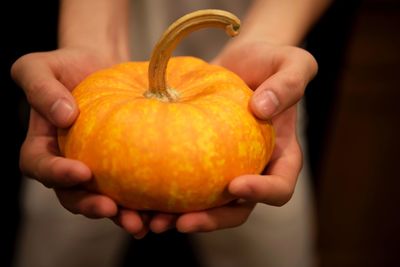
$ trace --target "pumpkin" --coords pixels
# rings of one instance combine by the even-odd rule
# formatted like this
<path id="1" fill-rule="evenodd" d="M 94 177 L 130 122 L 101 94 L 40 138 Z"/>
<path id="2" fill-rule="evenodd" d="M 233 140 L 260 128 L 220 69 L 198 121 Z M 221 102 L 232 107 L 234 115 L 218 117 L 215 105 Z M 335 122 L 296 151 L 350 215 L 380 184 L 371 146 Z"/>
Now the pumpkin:
<path id="1" fill-rule="evenodd" d="M 153 51 L 150 62 L 126 62 L 91 74 L 78 85 L 72 92 L 79 106 L 80 114 L 71 128 L 58 131 L 60 152 L 66 157 L 82 161 L 92 170 L 93 178 L 87 185 L 87 189 L 107 195 L 124 207 L 136 210 L 150 210 L 177 213 L 202 210 L 220 206 L 232 201 L 234 197 L 227 192 L 227 186 L 232 179 L 240 175 L 261 173 L 271 157 L 274 144 L 274 132 L 271 122 L 257 120 L 249 110 L 248 103 L 253 91 L 237 75 L 220 66 L 209 64 L 200 59 L 192 57 L 171 57 L 172 51 L 182 37 L 195 30 L 205 27 L 213 26 L 225 28 L 230 35 L 238 34 L 239 21 L 233 14 L 220 10 L 201 10 L 184 16 L 169 27 Z"/>

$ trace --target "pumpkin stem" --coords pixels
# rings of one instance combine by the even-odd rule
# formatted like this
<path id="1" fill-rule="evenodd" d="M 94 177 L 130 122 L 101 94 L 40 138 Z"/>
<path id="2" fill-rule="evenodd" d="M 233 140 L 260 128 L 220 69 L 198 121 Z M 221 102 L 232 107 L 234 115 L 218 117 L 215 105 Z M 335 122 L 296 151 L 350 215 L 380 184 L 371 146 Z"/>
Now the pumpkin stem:
<path id="1" fill-rule="evenodd" d="M 233 36 L 237 35 L 240 27 L 240 20 L 235 16 L 227 11 L 211 9 L 201 10 L 190 13 L 182 17 L 173 23 L 164 33 L 153 50 L 149 64 L 148 74 L 149 84 L 149 90 L 144 95 L 149 98 L 156 98 L 160 100 L 172 102 L 177 100 L 178 96 L 177 92 L 174 90 L 167 87 L 166 80 L 166 71 L 168 62 L 174 50 L 179 42 L 187 35 L 199 29 L 209 27 L 215 27 L 224 28 L 228 35 Z"/>

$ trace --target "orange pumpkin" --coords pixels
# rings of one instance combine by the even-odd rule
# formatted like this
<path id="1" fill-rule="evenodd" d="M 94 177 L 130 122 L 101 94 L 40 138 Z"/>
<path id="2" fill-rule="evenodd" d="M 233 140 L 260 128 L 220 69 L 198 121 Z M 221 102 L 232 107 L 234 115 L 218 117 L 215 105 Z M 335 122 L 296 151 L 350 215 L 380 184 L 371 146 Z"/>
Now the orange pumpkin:
<path id="1" fill-rule="evenodd" d="M 240 175 L 260 173 L 269 161 L 274 145 L 274 131 L 270 122 L 257 120 L 249 110 L 248 105 L 252 92 L 238 76 L 220 66 L 212 65 L 194 57 L 178 57 L 169 59 L 178 40 L 191 31 L 207 26 L 226 27 L 228 33 L 235 34 L 239 27 L 238 19 L 228 12 L 215 10 L 205 10 L 192 13 L 183 17 L 170 26 L 154 50 L 150 62 L 128 62 L 91 74 L 72 91 L 80 109 L 79 117 L 70 129 L 59 131 L 59 143 L 61 152 L 67 157 L 82 161 L 92 170 L 94 177 L 88 188 L 109 196 L 122 206 L 136 210 L 154 210 L 166 212 L 186 212 L 207 209 L 225 204 L 234 198 L 226 192 L 227 186 L 232 179 Z"/>

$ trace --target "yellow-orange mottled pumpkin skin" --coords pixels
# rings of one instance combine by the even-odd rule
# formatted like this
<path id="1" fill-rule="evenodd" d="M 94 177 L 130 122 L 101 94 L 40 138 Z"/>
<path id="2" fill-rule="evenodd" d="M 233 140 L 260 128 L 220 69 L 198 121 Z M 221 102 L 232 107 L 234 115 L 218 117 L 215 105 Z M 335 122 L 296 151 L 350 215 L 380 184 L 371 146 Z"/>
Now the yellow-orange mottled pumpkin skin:
<path id="1" fill-rule="evenodd" d="M 76 121 L 70 129 L 59 131 L 59 147 L 65 157 L 83 161 L 92 171 L 94 177 L 88 188 L 109 196 L 122 206 L 136 210 L 153 210 L 167 212 L 185 212 L 202 210 L 222 205 L 234 199 L 227 192 L 227 186 L 232 179 L 240 175 L 260 173 L 264 169 L 272 154 L 274 143 L 274 133 L 272 125 L 268 122 L 257 120 L 249 110 L 248 105 L 252 92 L 240 78 L 233 73 L 219 66 L 211 65 L 199 59 L 191 57 L 170 58 L 166 75 L 169 86 L 178 93 L 177 101 L 171 102 L 145 97 L 144 93 L 148 90 L 147 71 L 149 62 L 130 62 L 117 65 L 109 69 L 99 71 L 89 76 L 72 91 L 81 113 Z"/>

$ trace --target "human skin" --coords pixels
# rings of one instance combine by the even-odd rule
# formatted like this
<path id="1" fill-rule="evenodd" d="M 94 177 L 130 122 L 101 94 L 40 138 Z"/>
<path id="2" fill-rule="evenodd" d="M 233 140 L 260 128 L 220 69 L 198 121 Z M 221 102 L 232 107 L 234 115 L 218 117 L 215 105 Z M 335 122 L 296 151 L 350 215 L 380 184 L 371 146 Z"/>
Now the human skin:
<path id="1" fill-rule="evenodd" d="M 308 31 L 327 7 L 331 1 L 311 0 L 255 0 L 242 23 L 241 34 L 228 43 L 212 63 L 221 65 L 237 73 L 255 92 L 250 102 L 250 108 L 259 119 L 272 119 L 276 130 L 276 148 L 268 168 L 262 175 L 246 175 L 238 177 L 231 182 L 228 187 L 229 192 L 242 200 L 221 207 L 204 211 L 177 215 L 161 213 L 150 214 L 121 208 L 111 199 L 106 196 L 84 191 L 79 185 L 90 180 L 92 176 L 90 169 L 81 162 L 61 157 L 58 148 L 56 138 L 56 127 L 69 127 L 77 117 L 79 110 L 70 92 L 81 80 L 94 71 L 129 59 L 127 0 L 61 0 L 59 39 L 59 49 L 49 52 L 27 54 L 19 59 L 12 67 L 12 76 L 25 92 L 32 107 L 27 136 L 21 150 L 20 166 L 24 174 L 37 180 L 49 187 L 54 188 L 60 202 L 69 211 L 92 218 L 110 218 L 115 222 L 137 238 L 142 238 L 149 230 L 159 233 L 175 227 L 182 232 L 210 231 L 238 226 L 245 222 L 257 203 L 280 206 L 289 201 L 295 189 L 296 181 L 302 165 L 301 151 L 296 136 L 296 104 L 302 97 L 307 84 L 317 72 L 317 63 L 309 53 L 298 47 Z"/>

